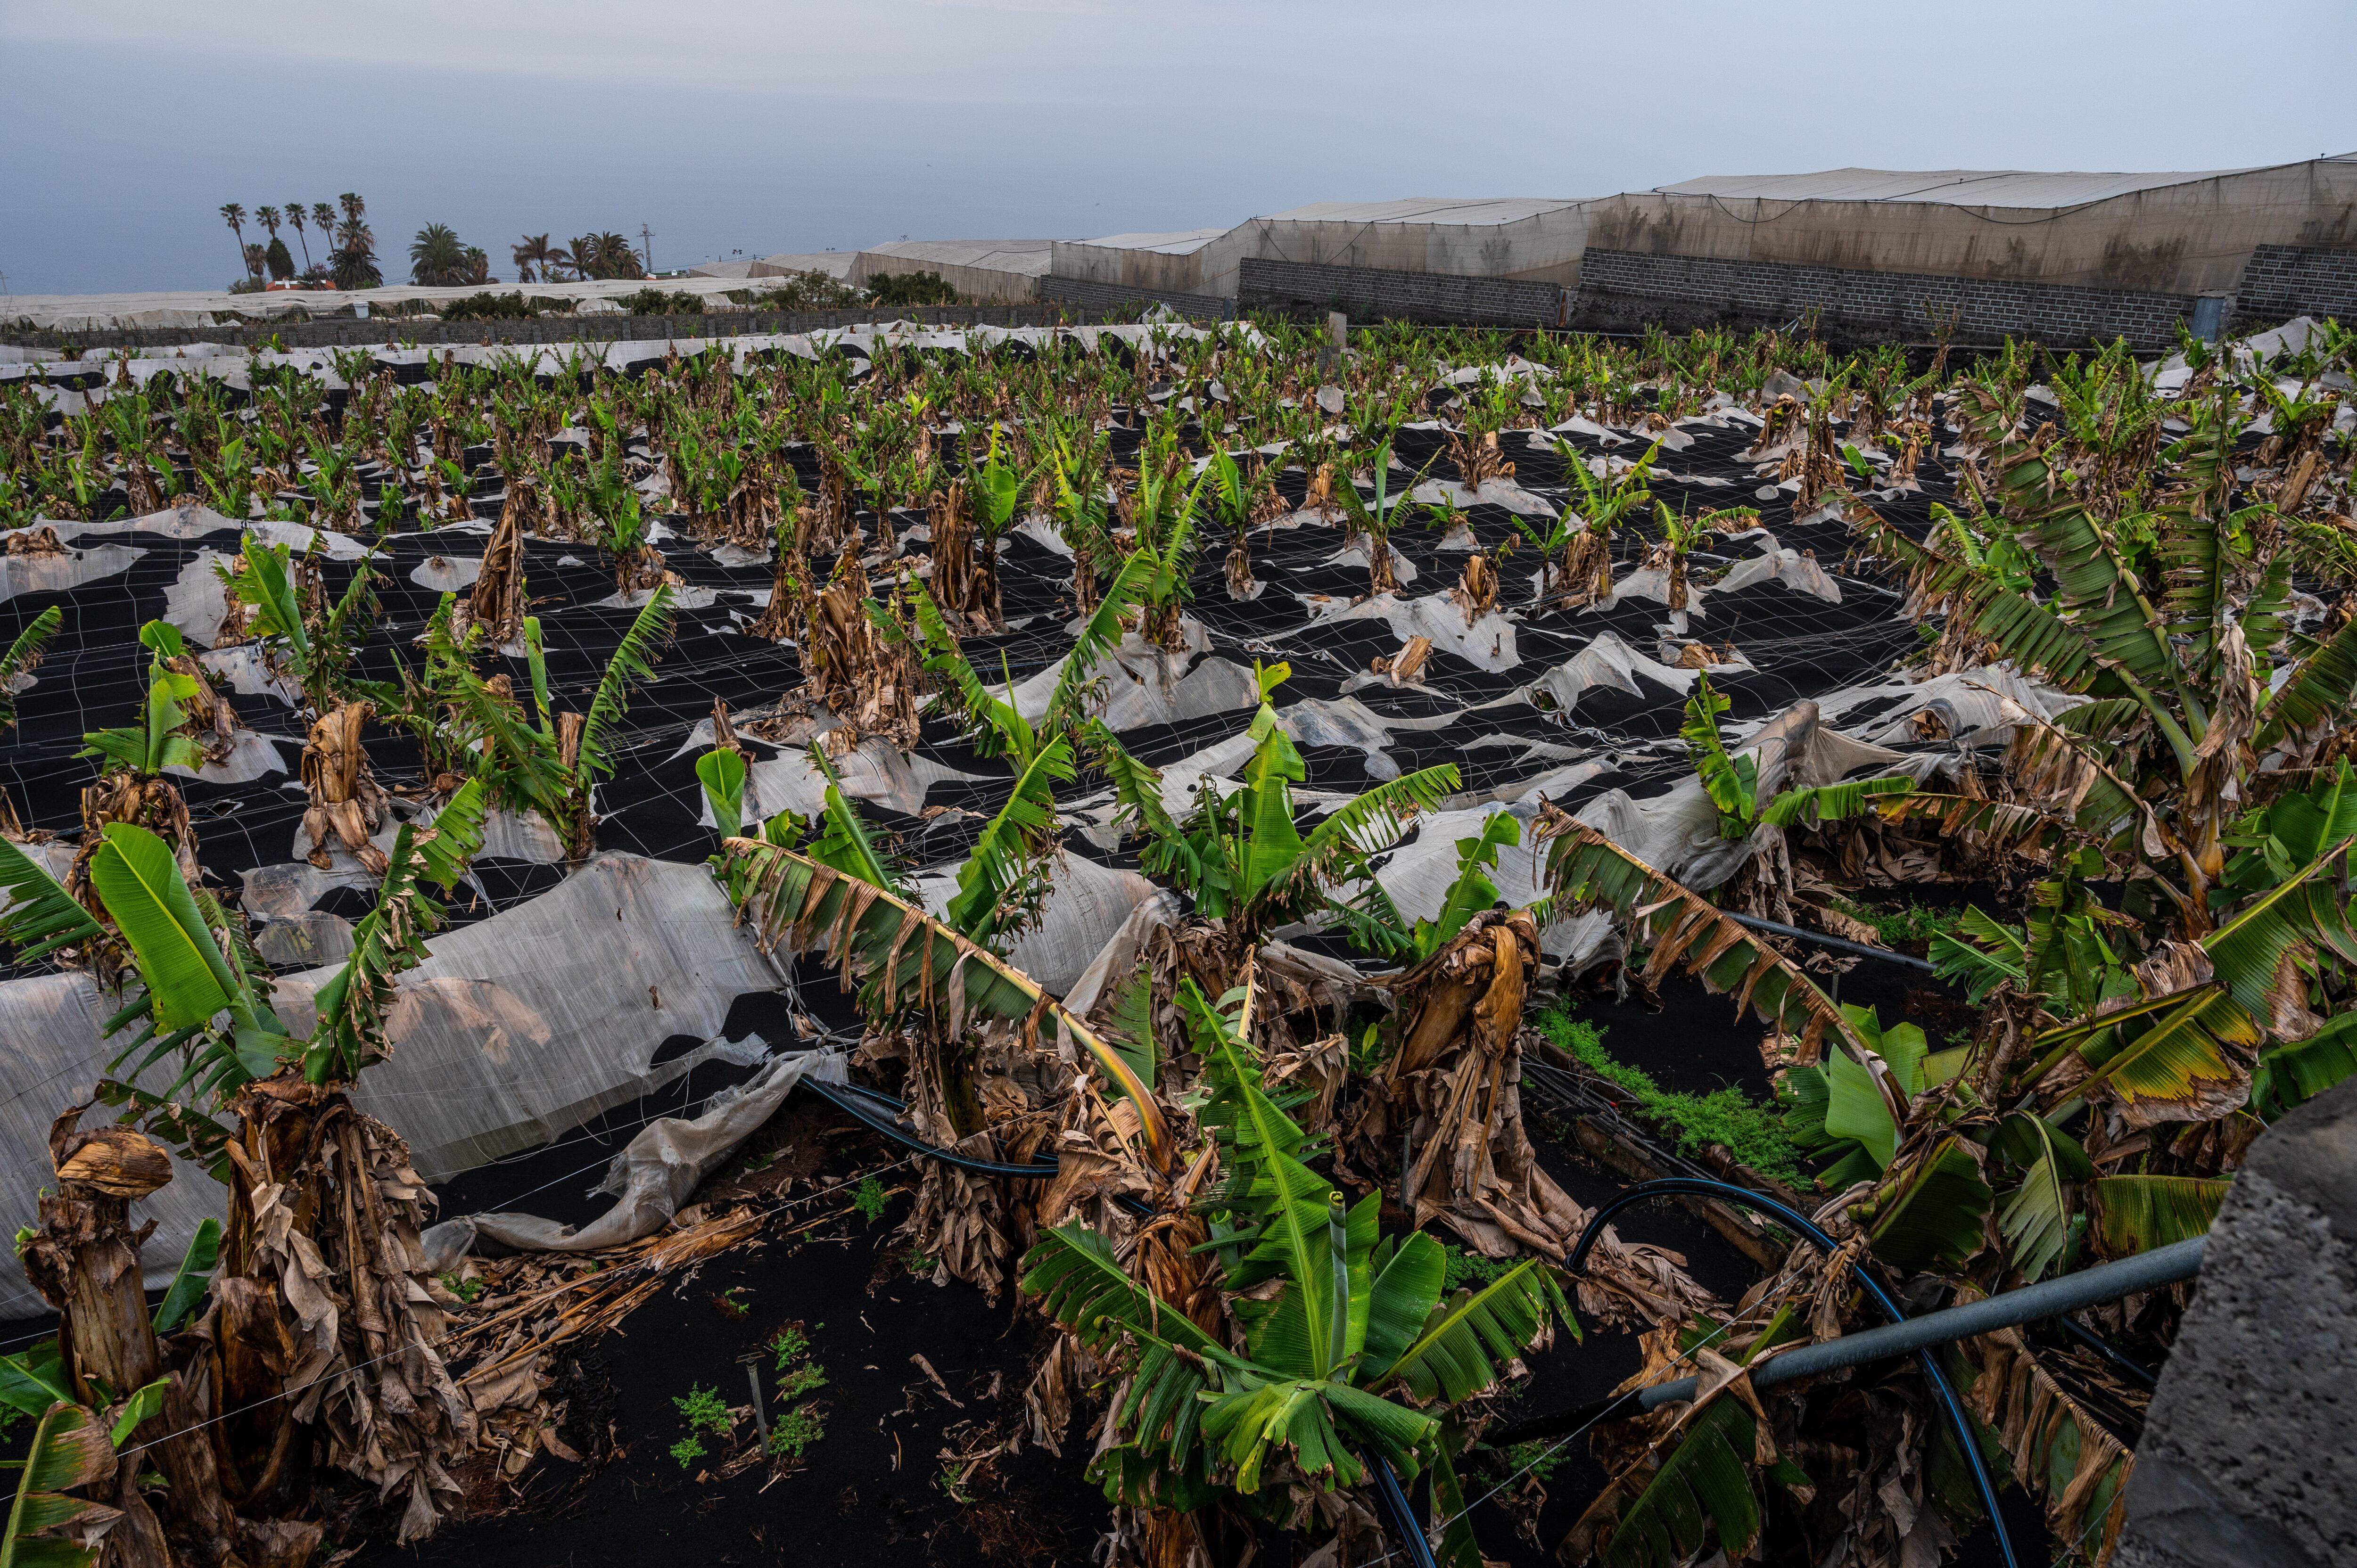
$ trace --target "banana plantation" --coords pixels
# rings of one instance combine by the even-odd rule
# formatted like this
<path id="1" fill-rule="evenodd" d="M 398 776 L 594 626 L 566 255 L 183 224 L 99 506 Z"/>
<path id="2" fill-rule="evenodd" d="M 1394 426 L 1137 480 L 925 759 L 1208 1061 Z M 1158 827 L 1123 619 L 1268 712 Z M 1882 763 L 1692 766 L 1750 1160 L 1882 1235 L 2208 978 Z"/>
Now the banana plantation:
<path id="1" fill-rule="evenodd" d="M 1130 326 L 856 331 L 687 342 L 106 357 L 0 367 L 0 1035 L 8 1059 L 0 1186 L 17 1230 L 0 1347 L 13 1490 L 0 1563 L 270 1567 L 361 1561 L 1092 1563 L 1114 1568 L 2064 1563 L 2111 1555 L 2154 1387 L 2196 1288 L 2189 1275 L 1819 1371 L 1837 1341 L 2161 1253 L 2205 1234 L 2255 1140 L 2357 1069 L 2349 854 L 2357 837 L 2355 338 L 2315 321 L 2174 354 L 1900 346 L 1837 355 L 1803 331 L 1632 338 L 1162 319 Z"/>

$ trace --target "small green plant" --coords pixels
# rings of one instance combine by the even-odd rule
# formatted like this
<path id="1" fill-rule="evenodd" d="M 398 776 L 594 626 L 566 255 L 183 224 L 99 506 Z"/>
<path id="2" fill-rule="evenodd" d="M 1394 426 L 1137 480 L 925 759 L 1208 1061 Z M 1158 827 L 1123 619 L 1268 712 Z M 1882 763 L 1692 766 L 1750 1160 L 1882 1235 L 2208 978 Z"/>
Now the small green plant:
<path id="1" fill-rule="evenodd" d="M 1518 1476 L 1526 1473 L 1544 1487 L 1556 1469 L 1573 1458 L 1573 1445 L 1541 1438 L 1512 1444 L 1503 1454 L 1508 1476 Z"/>
<path id="2" fill-rule="evenodd" d="M 733 1423 L 726 1405 L 716 1389 L 706 1389 L 699 1385 L 692 1385 L 689 1395 L 673 1397 L 673 1402 L 692 1432 L 703 1431 L 724 1436 L 733 1431 Z"/>
<path id="3" fill-rule="evenodd" d="M 1780 1111 L 1753 1101 L 1741 1089 L 1730 1085 L 1704 1096 L 1662 1090 L 1647 1073 L 1613 1059 L 1601 1046 L 1601 1031 L 1588 1020 L 1573 1018 L 1566 1010 L 1557 1009 L 1538 1015 L 1534 1024 L 1548 1039 L 1634 1098 L 1648 1117 L 1675 1131 L 1681 1153 L 1692 1153 L 1714 1144 L 1727 1147 L 1739 1164 L 1789 1184 L 1798 1181 L 1797 1151 L 1788 1136 Z"/>
<path id="4" fill-rule="evenodd" d="M 871 1226 L 883 1215 L 889 1200 L 889 1194 L 877 1176 L 869 1175 L 865 1176 L 852 1197 L 852 1204 L 866 1219 Z"/>
<path id="5" fill-rule="evenodd" d="M 770 1455 L 801 1458 L 808 1447 L 823 1437 L 824 1415 L 816 1406 L 806 1404 L 793 1409 L 780 1418 L 771 1428 L 768 1447 Z"/>
<path id="6" fill-rule="evenodd" d="M 692 1435 L 676 1442 L 667 1450 L 684 1470 L 705 1455 L 706 1451 L 700 1440 Z"/>
<path id="7" fill-rule="evenodd" d="M 1465 1288 L 1480 1289 L 1496 1282 L 1521 1263 L 1521 1259 L 1492 1260 L 1453 1244 L 1444 1243 L 1445 1274 L 1445 1290 L 1451 1294 Z"/>
<path id="8" fill-rule="evenodd" d="M 781 1329 L 770 1345 L 775 1358 L 774 1369 L 778 1374 L 777 1399 L 782 1403 L 789 1403 L 827 1384 L 823 1366 L 810 1359 L 807 1337 L 797 1325 Z"/>
<path id="9" fill-rule="evenodd" d="M 444 1287 L 463 1303 L 471 1305 L 479 1298 L 485 1288 L 484 1283 L 479 1280 L 463 1278 L 455 1273 L 444 1273 L 436 1276 Z"/>
<path id="10" fill-rule="evenodd" d="M 972 1504 L 973 1498 L 964 1487 L 963 1477 L 954 1463 L 945 1463 L 942 1471 L 933 1483 L 952 1501 L 962 1505 Z"/>
<path id="11" fill-rule="evenodd" d="M 1927 941 L 1934 935 L 1953 932 L 1962 918 L 1963 910 L 1934 910 L 1911 903 L 1899 908 L 1880 908 L 1836 897 L 1827 900 L 1831 908 L 1873 929 L 1878 940 L 1893 948 L 1913 941 Z"/>
<path id="12" fill-rule="evenodd" d="M 740 1319 L 749 1316 L 747 1287 L 739 1285 L 714 1294 L 711 1299 L 713 1305 L 725 1316 Z"/>
<path id="13" fill-rule="evenodd" d="M 938 1266 L 938 1260 L 931 1255 L 920 1250 L 911 1250 L 905 1254 L 902 1261 L 905 1268 L 909 1274 L 920 1278 L 931 1274 Z"/>
<path id="14" fill-rule="evenodd" d="M 1380 1024 L 1372 1021 L 1351 1043 L 1350 1048 L 1350 1067 L 1352 1073 L 1361 1076 L 1370 1076 L 1377 1070 L 1390 1053 L 1390 1043 L 1383 1038 Z"/>

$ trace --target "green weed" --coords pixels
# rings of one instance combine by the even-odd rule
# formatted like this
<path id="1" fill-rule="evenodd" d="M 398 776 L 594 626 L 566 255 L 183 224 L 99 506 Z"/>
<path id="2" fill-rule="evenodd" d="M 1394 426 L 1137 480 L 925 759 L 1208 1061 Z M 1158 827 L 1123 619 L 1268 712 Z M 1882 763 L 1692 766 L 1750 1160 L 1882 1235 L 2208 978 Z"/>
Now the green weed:
<path id="1" fill-rule="evenodd" d="M 685 1469 L 705 1455 L 706 1451 L 701 1441 L 692 1435 L 672 1444 L 667 1452 Z"/>
<path id="2" fill-rule="evenodd" d="M 1492 1260 L 1453 1244 L 1444 1243 L 1445 1289 L 1449 1293 L 1467 1288 L 1480 1289 L 1493 1283 L 1519 1263 L 1518 1259 Z"/>
<path id="3" fill-rule="evenodd" d="M 707 1389 L 692 1384 L 690 1393 L 685 1397 L 674 1396 L 672 1402 L 692 1432 L 704 1431 L 725 1436 L 733 1430 L 733 1423 L 726 1402 L 716 1389 Z"/>
<path id="4" fill-rule="evenodd" d="M 865 1176 L 851 1197 L 853 1205 L 866 1219 L 871 1226 L 883 1215 L 889 1200 L 889 1195 L 877 1176 Z"/>
<path id="5" fill-rule="evenodd" d="M 1911 903 L 1895 908 L 1881 908 L 1835 897 L 1828 900 L 1830 907 L 1871 928 L 1883 944 L 1897 947 L 1911 941 L 1928 941 L 1932 935 L 1953 931 L 1961 917 L 1962 910 L 1934 910 Z"/>
<path id="6" fill-rule="evenodd" d="M 443 1273 L 437 1276 L 439 1282 L 463 1303 L 470 1305 L 479 1298 L 485 1288 L 483 1281 L 463 1278 L 454 1273 Z"/>
<path id="7" fill-rule="evenodd" d="M 813 1405 L 802 1405 L 781 1416 L 771 1428 L 768 1448 L 770 1455 L 801 1458 L 808 1447 L 823 1437 L 823 1413 Z"/>
<path id="8" fill-rule="evenodd" d="M 1752 1101 L 1738 1086 L 1727 1086 L 1705 1096 L 1664 1090 L 1646 1072 L 1613 1059 L 1601 1046 L 1601 1031 L 1588 1020 L 1573 1018 L 1566 1010 L 1555 1009 L 1536 1016 L 1534 1026 L 1554 1043 L 1634 1098 L 1648 1117 L 1675 1132 L 1680 1152 L 1692 1154 L 1713 1143 L 1726 1146 L 1738 1162 L 1760 1173 L 1788 1183 L 1798 1182 L 1797 1152 L 1788 1138 L 1779 1110 Z"/>

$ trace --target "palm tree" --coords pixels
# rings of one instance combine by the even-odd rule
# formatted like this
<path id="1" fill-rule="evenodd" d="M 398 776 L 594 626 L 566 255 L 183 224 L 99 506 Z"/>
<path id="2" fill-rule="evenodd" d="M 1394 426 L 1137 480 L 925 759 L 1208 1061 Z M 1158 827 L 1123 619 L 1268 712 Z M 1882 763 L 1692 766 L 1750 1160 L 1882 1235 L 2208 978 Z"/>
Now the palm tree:
<path id="1" fill-rule="evenodd" d="M 373 251 L 373 235 L 365 220 L 365 202 L 357 193 L 346 192 L 339 199 L 345 218 L 336 231 L 339 244 L 333 263 L 336 285 L 343 290 L 378 286 L 382 281 Z M 322 203 L 314 209 L 315 221 L 334 222 L 334 214 Z"/>
<path id="2" fill-rule="evenodd" d="M 602 231 L 575 238 L 572 248 L 574 264 L 585 276 L 599 279 L 639 279 L 646 274 L 637 253 L 624 235 L 611 231 Z"/>
<path id="3" fill-rule="evenodd" d="M 488 253 L 480 247 L 466 247 L 465 255 L 467 275 L 464 281 L 473 284 L 484 285 L 497 281 L 490 275 Z"/>
<path id="4" fill-rule="evenodd" d="M 288 203 L 285 212 L 285 220 L 296 231 L 299 244 L 303 251 L 306 273 L 310 270 L 312 263 L 307 249 L 307 241 L 305 235 L 307 210 L 302 203 Z"/>
<path id="5" fill-rule="evenodd" d="M 457 235 L 447 224 L 430 223 L 418 232 L 407 251 L 413 264 L 413 283 L 421 285 L 458 285 L 468 281 L 469 272 L 466 249 Z"/>
<path id="6" fill-rule="evenodd" d="M 326 202 L 314 203 L 310 211 L 314 225 L 327 237 L 332 237 L 336 223 L 335 209 Z"/>
<path id="7" fill-rule="evenodd" d="M 222 205 L 219 209 L 220 215 L 237 237 L 242 261 L 244 257 L 245 250 L 242 235 L 242 224 L 246 215 L 242 204 L 232 202 Z"/>
<path id="8" fill-rule="evenodd" d="M 545 281 L 555 281 L 555 274 L 564 253 L 560 248 L 551 246 L 549 234 L 522 236 L 511 248 L 511 257 L 518 270 L 518 283 L 534 282 L 534 266 L 542 267 Z"/>
<path id="9" fill-rule="evenodd" d="M 282 215 L 279 209 L 272 205 L 265 204 L 257 207 L 253 215 L 256 221 L 264 226 L 274 240 L 277 235 L 282 220 Z"/>

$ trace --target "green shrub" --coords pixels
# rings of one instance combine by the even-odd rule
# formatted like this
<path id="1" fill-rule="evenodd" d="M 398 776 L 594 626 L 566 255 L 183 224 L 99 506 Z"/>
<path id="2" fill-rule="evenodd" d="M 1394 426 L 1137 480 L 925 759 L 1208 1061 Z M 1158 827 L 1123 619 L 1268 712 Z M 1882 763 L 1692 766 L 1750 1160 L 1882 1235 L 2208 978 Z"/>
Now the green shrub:
<path id="1" fill-rule="evenodd" d="M 863 1177 L 852 1198 L 853 1205 L 866 1219 L 871 1226 L 883 1215 L 889 1200 L 889 1195 L 877 1176 L 869 1175 Z"/>
<path id="2" fill-rule="evenodd" d="M 472 295 L 444 303 L 439 313 L 445 321 L 525 319 L 536 318 L 540 312 L 518 292 L 496 295 L 484 291 Z"/>
<path id="3" fill-rule="evenodd" d="M 1779 1111 L 1751 1101 L 1740 1088 L 1729 1085 L 1705 1096 L 1663 1090 L 1643 1071 L 1615 1060 L 1603 1048 L 1600 1030 L 1587 1020 L 1575 1018 L 1559 1007 L 1539 1015 L 1533 1023 L 1552 1042 L 1635 1099 L 1646 1116 L 1675 1132 L 1679 1152 L 1691 1154 L 1713 1143 L 1727 1147 L 1739 1163 L 1782 1182 L 1798 1182 L 1797 1152 L 1788 1137 Z"/>
<path id="4" fill-rule="evenodd" d="M 861 292 L 821 271 L 809 270 L 791 274 L 782 279 L 764 280 L 762 288 L 749 291 L 732 291 L 732 296 L 756 309 L 791 312 L 853 308 L 866 302 Z"/>
<path id="5" fill-rule="evenodd" d="M 645 316 L 701 315 L 706 308 L 702 296 L 684 291 L 666 291 L 651 286 L 617 298 L 616 303 L 630 314 Z"/>
<path id="6" fill-rule="evenodd" d="M 920 272 L 907 274 L 885 274 L 873 276 L 866 282 L 870 301 L 876 305 L 900 306 L 954 305 L 960 300 L 957 291 L 935 272 Z"/>

